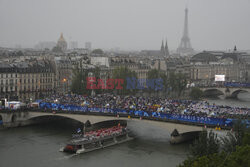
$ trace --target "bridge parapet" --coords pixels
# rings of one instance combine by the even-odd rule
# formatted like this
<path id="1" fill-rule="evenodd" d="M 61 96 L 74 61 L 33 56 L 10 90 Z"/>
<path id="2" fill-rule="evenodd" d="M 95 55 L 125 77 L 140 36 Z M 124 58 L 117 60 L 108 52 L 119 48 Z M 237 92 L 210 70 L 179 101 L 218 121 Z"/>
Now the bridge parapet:
<path id="1" fill-rule="evenodd" d="M 4 120 L 4 126 L 6 127 L 21 126 L 31 124 L 35 122 L 30 121 L 34 119 L 34 118 L 50 116 L 61 117 L 69 118 L 80 122 L 85 123 L 88 119 L 92 124 L 96 123 L 111 120 L 125 120 L 129 122 L 134 121 L 141 121 L 145 123 L 165 129 L 171 132 L 175 129 L 178 129 L 179 132 L 182 133 L 193 131 L 199 131 L 204 127 L 204 123 L 195 123 L 175 120 L 165 119 L 166 118 L 148 117 L 132 116 L 124 114 L 120 114 L 118 118 L 116 114 L 100 113 L 69 113 L 65 111 L 54 113 L 52 112 L 54 111 L 44 112 L 46 111 L 41 112 L 37 111 L 26 111 L 20 114 L 16 114 L 19 112 L 12 112 L 8 113 L 4 112 L 0 113 L 0 115 L 7 114 L 9 115 L 8 119 Z M 17 115 L 16 120 L 12 120 L 13 115 Z M 212 124 L 210 127 L 214 127 Z M 209 127 L 209 125 L 206 126 Z M 130 118 L 127 117 L 129 116 Z"/>

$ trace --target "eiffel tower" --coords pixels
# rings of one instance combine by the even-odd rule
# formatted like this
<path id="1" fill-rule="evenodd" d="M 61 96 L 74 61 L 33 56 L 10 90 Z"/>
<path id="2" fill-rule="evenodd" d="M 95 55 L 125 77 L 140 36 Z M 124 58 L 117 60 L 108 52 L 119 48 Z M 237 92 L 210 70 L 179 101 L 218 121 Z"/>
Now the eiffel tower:
<path id="1" fill-rule="evenodd" d="M 194 53 L 194 51 L 191 45 L 191 44 L 188 32 L 188 10 L 186 7 L 185 11 L 185 15 L 184 28 L 183 35 L 181 39 L 181 42 L 178 48 L 177 49 L 177 53 L 181 54 L 182 55 L 186 55 Z"/>

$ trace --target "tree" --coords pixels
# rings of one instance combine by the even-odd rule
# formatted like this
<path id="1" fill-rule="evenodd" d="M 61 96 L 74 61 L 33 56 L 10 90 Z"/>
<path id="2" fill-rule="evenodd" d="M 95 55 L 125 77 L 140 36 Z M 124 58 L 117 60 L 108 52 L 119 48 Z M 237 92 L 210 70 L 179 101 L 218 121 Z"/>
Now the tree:
<path id="1" fill-rule="evenodd" d="M 222 145 L 222 149 L 223 151 L 231 153 L 232 152 L 236 150 L 237 143 L 237 139 L 235 137 L 233 133 L 229 132 L 228 131 L 227 136 L 221 138 Z"/>
<path id="2" fill-rule="evenodd" d="M 147 79 L 162 79 L 163 83 L 163 90 L 158 90 L 161 91 L 166 91 L 167 85 L 167 78 L 166 74 L 162 71 L 155 69 L 151 69 L 153 70 L 148 71 L 147 75 Z M 149 89 L 149 92 L 151 92 L 155 90 Z"/>
<path id="3" fill-rule="evenodd" d="M 221 138 L 222 144 L 222 152 L 218 152 L 219 150 L 219 143 L 216 135 L 212 134 L 207 138 L 206 132 L 203 131 L 200 136 L 199 140 L 194 143 L 191 149 L 191 153 L 193 156 L 184 161 L 179 167 L 205 167 L 203 166 L 210 167 L 250 167 L 250 137 L 249 128 L 247 128 L 245 123 L 241 120 L 238 120 L 233 123 L 234 132 L 230 132 L 226 137 Z"/>
<path id="4" fill-rule="evenodd" d="M 226 155 L 224 154 L 214 154 L 212 155 L 199 157 L 193 158 L 188 158 L 188 159 L 184 161 L 182 165 L 179 165 L 179 167 L 218 167 L 221 162 L 225 159 Z"/>
<path id="5" fill-rule="evenodd" d="M 131 71 L 131 70 L 124 66 L 120 66 L 122 67 L 118 67 L 113 70 L 112 78 L 115 79 L 123 79 L 124 83 L 123 84 L 123 89 L 116 90 L 118 94 L 123 95 L 133 94 L 136 93 L 136 89 L 131 89 L 133 90 L 127 89 L 126 88 L 127 82 L 127 78 L 133 78 L 137 79 L 137 75 L 136 75 L 135 71 Z M 117 85 L 118 84 L 115 84 L 115 89 Z"/>
<path id="6" fill-rule="evenodd" d="M 171 89 L 171 91 L 176 92 L 178 97 L 179 97 L 186 87 L 187 83 L 187 79 L 185 75 L 181 73 L 176 73 L 178 74 L 172 73 L 170 73 L 168 77 L 168 84 Z"/>
<path id="7" fill-rule="evenodd" d="M 223 148 L 222 146 L 222 149 L 226 152 L 231 152 L 235 151 L 237 146 L 241 146 L 243 143 L 243 141 L 244 136 L 246 135 L 248 130 L 249 130 L 246 126 L 246 124 L 240 119 L 233 122 L 233 132 L 228 132 L 226 137 L 222 137 L 221 139 Z M 247 141 L 244 141 L 245 142 L 247 143 L 248 142 L 247 139 L 244 139 Z"/>
<path id="8" fill-rule="evenodd" d="M 87 78 L 90 72 L 93 73 L 94 77 L 96 77 L 96 79 L 99 79 L 100 75 L 100 69 L 97 67 L 93 69 L 83 69 L 80 64 L 80 68 L 77 67 L 77 68 L 73 70 L 73 76 L 71 88 L 71 91 L 76 94 L 90 95 L 92 90 L 88 89 L 87 88 Z M 102 91 L 98 89 L 94 91 L 96 92 L 94 93 L 98 93 L 97 94 L 101 92 Z"/>
<path id="9" fill-rule="evenodd" d="M 196 87 L 194 87 L 191 89 L 190 96 L 191 98 L 196 100 L 200 99 L 203 95 L 203 91 Z"/>
<path id="10" fill-rule="evenodd" d="M 100 54 L 100 55 L 104 54 L 103 50 L 101 49 L 96 49 L 92 51 L 92 54 Z"/>
<path id="11" fill-rule="evenodd" d="M 52 52 L 58 52 L 62 53 L 63 52 L 61 47 L 56 46 L 52 48 Z"/>
<path id="12" fill-rule="evenodd" d="M 245 133 L 243 138 L 242 143 L 245 147 L 245 145 L 250 145 L 250 133 Z"/>
<path id="13" fill-rule="evenodd" d="M 84 73 L 83 73 L 79 71 L 74 71 L 74 76 L 72 80 L 71 91 L 76 94 L 83 94 L 84 92 L 84 87 L 83 83 Z"/>
<path id="14" fill-rule="evenodd" d="M 71 88 L 71 91 L 76 94 L 90 94 L 90 91 L 88 90 L 86 90 L 86 79 L 88 75 L 88 72 L 78 68 L 77 68 L 73 70 L 73 76 Z"/>
<path id="15" fill-rule="evenodd" d="M 19 51 L 15 54 L 20 57 L 20 56 L 24 56 L 23 52 L 21 51 Z"/>
<path id="16" fill-rule="evenodd" d="M 247 146 L 243 146 L 237 147 L 235 152 L 229 153 L 222 152 L 220 153 L 216 153 L 211 155 L 201 156 L 203 157 L 190 158 L 184 161 L 182 165 L 179 165 L 179 167 L 249 167 L 250 165 L 250 145 L 245 145 Z"/>
<path id="17" fill-rule="evenodd" d="M 194 157 L 199 157 L 212 154 L 220 152 L 219 151 L 219 141 L 216 134 L 211 130 L 208 134 L 207 130 L 203 130 L 200 134 L 198 139 L 194 141 L 194 142 L 191 146 L 191 155 Z"/>
<path id="18" fill-rule="evenodd" d="M 249 167 L 250 165 L 250 145 L 246 145 L 246 146 L 237 147 L 235 152 L 231 153 L 228 158 L 224 160 L 222 165 L 220 166 L 233 167 Z"/>
<path id="19" fill-rule="evenodd" d="M 218 152 L 219 149 L 217 145 L 217 139 L 212 135 L 206 139 L 206 133 L 202 133 L 198 142 L 197 140 L 191 150 L 193 156 L 184 161 L 179 167 L 202 167 L 206 166 L 207 167 L 234 167 L 238 166 L 243 167 L 250 167 L 250 137 L 249 128 L 246 128 L 246 124 L 241 120 L 237 120 L 234 124 L 233 129 L 234 127 L 234 132 L 230 132 L 226 137 L 221 138 L 222 144 L 222 152 Z M 203 150 L 212 150 L 210 151 L 201 151 Z M 217 151 L 212 151 L 214 149 Z"/>

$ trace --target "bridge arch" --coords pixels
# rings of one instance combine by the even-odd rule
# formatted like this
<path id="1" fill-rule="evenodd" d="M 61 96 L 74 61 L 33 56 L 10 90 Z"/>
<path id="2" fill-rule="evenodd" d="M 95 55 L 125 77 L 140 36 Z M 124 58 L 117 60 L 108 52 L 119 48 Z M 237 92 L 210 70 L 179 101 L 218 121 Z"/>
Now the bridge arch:
<path id="1" fill-rule="evenodd" d="M 236 91 L 232 92 L 231 97 L 233 98 L 237 98 L 237 95 L 240 93 L 250 92 L 249 91 L 242 89 L 237 89 L 239 90 L 234 90 Z"/>
<path id="2" fill-rule="evenodd" d="M 45 115 L 35 116 L 28 119 L 28 120 L 36 122 L 48 121 L 49 123 L 49 121 L 58 120 L 63 120 L 61 119 L 69 120 L 76 123 L 83 124 L 85 123 L 83 122 L 82 122 L 76 119 L 70 117 L 59 115 L 51 115 L 47 114 L 49 115 Z"/>
<path id="3" fill-rule="evenodd" d="M 66 125 L 70 128 L 73 129 L 77 129 L 79 128 L 84 129 L 84 126 L 86 131 L 92 130 L 96 130 L 102 128 L 107 128 L 111 127 L 116 126 L 119 124 L 122 126 L 127 126 L 127 120 L 117 119 L 113 118 L 115 117 L 110 117 L 109 116 L 110 120 L 103 119 L 96 120 L 98 121 L 93 121 L 92 119 L 88 119 L 88 117 L 85 119 L 80 119 L 85 116 L 83 115 L 79 116 L 79 118 L 70 117 L 73 115 L 67 114 L 68 115 L 53 114 L 54 115 L 50 114 L 46 115 L 34 116 L 28 119 L 28 121 L 32 121 L 32 125 L 33 123 L 36 124 L 51 123 L 56 122 L 56 125 Z"/>
<path id="4" fill-rule="evenodd" d="M 205 97 L 206 96 L 215 96 L 224 95 L 224 92 L 216 88 L 211 88 L 213 89 L 205 89 L 203 92 Z"/>
<path id="5" fill-rule="evenodd" d="M 108 120 L 102 121 L 92 124 L 93 129 L 97 129 L 101 127 L 101 128 L 104 127 L 104 128 L 107 127 L 117 126 L 119 124 L 122 126 L 127 126 L 127 120 L 118 120 L 112 119 L 114 120 Z"/>

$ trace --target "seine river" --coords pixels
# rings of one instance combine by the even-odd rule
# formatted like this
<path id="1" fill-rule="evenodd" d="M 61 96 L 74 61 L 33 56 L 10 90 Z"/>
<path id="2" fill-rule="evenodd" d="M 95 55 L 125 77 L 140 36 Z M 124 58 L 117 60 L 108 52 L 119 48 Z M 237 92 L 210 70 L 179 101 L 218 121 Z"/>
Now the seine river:
<path id="1" fill-rule="evenodd" d="M 2 130 L 0 132 L 0 167 L 44 167 L 48 166 L 55 167 L 65 167 L 69 166 L 76 167 L 80 167 L 84 166 L 91 167 L 96 167 L 100 166 L 105 167 L 124 167 L 128 166 L 133 167 L 149 167 L 153 166 L 158 167 L 174 167 L 182 162 L 187 156 L 189 149 L 189 144 L 175 145 L 169 145 L 170 132 L 162 130 L 157 127 L 151 127 L 144 123 L 138 123 L 128 124 L 128 126 L 137 136 L 135 140 L 119 145 L 114 146 L 85 154 L 75 155 L 59 152 L 60 147 L 63 147 L 67 141 L 71 138 L 72 131 L 71 127 L 60 124 L 54 124 L 40 125 L 17 128 Z M 240 100 L 209 99 L 208 102 L 224 105 L 229 105 L 245 107 L 250 107 L 250 94 L 240 94 Z"/>

